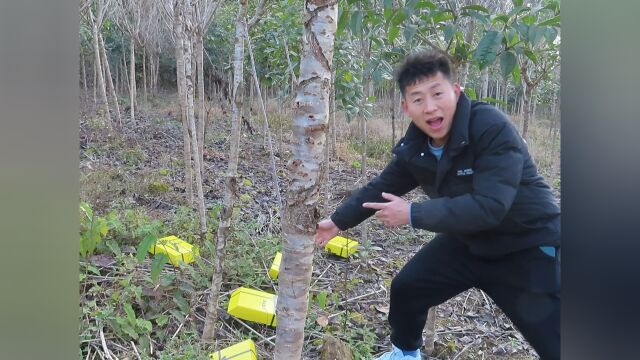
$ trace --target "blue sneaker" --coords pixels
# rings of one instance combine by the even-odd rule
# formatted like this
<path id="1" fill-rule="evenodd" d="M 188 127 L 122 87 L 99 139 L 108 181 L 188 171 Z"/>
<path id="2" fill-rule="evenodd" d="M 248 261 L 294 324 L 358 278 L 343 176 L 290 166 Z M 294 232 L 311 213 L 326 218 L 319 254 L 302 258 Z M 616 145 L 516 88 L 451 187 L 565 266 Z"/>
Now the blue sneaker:
<path id="1" fill-rule="evenodd" d="M 421 354 L 419 349 L 412 351 L 403 351 L 392 344 L 392 351 L 385 353 L 375 360 L 421 360 L 422 358 Z"/>

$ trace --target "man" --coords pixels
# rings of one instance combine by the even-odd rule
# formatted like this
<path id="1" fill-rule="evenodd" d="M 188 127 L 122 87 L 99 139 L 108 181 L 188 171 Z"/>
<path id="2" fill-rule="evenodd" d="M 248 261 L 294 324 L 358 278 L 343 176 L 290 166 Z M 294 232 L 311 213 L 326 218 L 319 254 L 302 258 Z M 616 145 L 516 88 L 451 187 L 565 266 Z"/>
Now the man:
<path id="1" fill-rule="evenodd" d="M 421 52 L 409 56 L 397 71 L 396 78 L 402 94 L 402 110 L 412 121 L 405 135 L 393 149 L 394 157 L 380 174 L 341 205 L 330 218 L 319 222 L 315 238 L 316 245 L 322 246 L 341 231 L 355 226 L 373 214 L 387 227 L 406 225 L 435 232 L 437 236 L 420 249 L 397 274 L 391 284 L 389 322 L 391 329 L 392 350 L 378 359 L 420 359 L 421 336 L 429 309 L 472 287 L 484 290 L 512 321 L 543 359 L 558 359 L 560 355 L 560 260 L 560 210 L 549 187 L 538 173 L 523 140 L 505 115 L 490 104 L 468 100 L 458 84 L 453 82 L 449 63 L 446 57 L 437 53 Z M 428 196 L 428 200 L 410 203 L 400 197 L 419 185 Z"/>

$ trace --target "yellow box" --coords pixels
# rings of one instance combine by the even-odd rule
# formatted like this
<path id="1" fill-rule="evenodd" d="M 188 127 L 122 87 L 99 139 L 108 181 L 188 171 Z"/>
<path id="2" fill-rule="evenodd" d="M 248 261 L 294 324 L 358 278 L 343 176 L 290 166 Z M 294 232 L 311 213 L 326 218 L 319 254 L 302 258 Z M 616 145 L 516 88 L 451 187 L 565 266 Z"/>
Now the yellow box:
<path id="1" fill-rule="evenodd" d="M 277 296 L 263 291 L 240 287 L 232 292 L 227 310 L 229 314 L 244 320 L 252 321 L 276 327 L 276 308 Z"/>
<path id="2" fill-rule="evenodd" d="M 158 239 L 154 245 L 150 247 L 149 251 L 153 254 L 159 253 L 163 253 L 167 255 L 171 264 L 178 266 L 180 262 L 187 264 L 193 262 L 196 256 L 199 255 L 197 248 L 181 239 L 172 235 Z"/>
<path id="3" fill-rule="evenodd" d="M 346 258 L 355 253 L 359 244 L 357 241 L 347 238 L 340 236 L 336 236 L 329 241 L 325 246 L 325 250 L 326 250 L 336 255 Z"/>
<path id="4" fill-rule="evenodd" d="M 250 339 L 249 339 L 215 352 L 210 354 L 211 359 L 214 360 L 257 360 L 257 354 L 254 342 Z"/>
<path id="5" fill-rule="evenodd" d="M 280 265 L 282 256 L 281 252 L 277 252 L 270 268 L 268 272 L 269 277 L 274 280 L 278 278 Z"/>

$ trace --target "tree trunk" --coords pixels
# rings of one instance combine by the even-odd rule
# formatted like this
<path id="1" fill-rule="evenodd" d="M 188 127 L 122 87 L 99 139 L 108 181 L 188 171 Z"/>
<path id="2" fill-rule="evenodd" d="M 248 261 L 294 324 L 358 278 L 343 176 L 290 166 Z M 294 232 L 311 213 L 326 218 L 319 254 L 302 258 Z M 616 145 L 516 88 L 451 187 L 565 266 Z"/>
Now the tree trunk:
<path id="1" fill-rule="evenodd" d="M 533 89 L 527 86 L 525 93 L 523 97 L 524 101 L 524 111 L 523 109 L 524 115 L 523 120 L 522 137 L 526 139 L 531 115 L 531 97 L 532 91 Z"/>
<path id="2" fill-rule="evenodd" d="M 423 348 L 426 355 L 430 355 L 433 353 L 435 342 L 435 330 L 436 310 L 436 306 L 432 306 L 428 311 L 427 318 L 424 329 L 425 337 Z"/>
<path id="3" fill-rule="evenodd" d="M 290 75 L 291 92 L 292 94 L 295 90 L 295 84 L 297 84 L 297 81 L 290 57 L 290 55 L 286 38 L 283 39 L 283 40 L 286 57 Z"/>
<path id="4" fill-rule="evenodd" d="M 489 67 L 487 66 L 482 70 L 481 77 L 481 82 L 482 80 L 481 87 L 480 95 L 478 98 L 479 101 L 483 101 L 481 100 L 488 96 L 489 75 Z"/>
<path id="5" fill-rule="evenodd" d="M 94 59 L 93 66 L 93 79 L 92 83 L 93 91 L 93 110 L 96 111 L 97 109 L 97 65 Z"/>
<path id="6" fill-rule="evenodd" d="M 87 82 L 86 73 L 85 58 L 83 53 L 81 53 L 82 74 L 83 85 L 84 95 L 84 104 L 86 104 L 88 100 L 88 93 Z"/>
<path id="7" fill-rule="evenodd" d="M 130 78 L 129 82 L 130 92 L 130 114 L 131 120 L 134 124 L 136 123 L 135 116 L 135 108 L 136 90 L 135 67 L 135 41 L 132 35 L 130 46 Z"/>
<path id="8" fill-rule="evenodd" d="M 215 337 L 215 327 L 217 320 L 218 301 L 222 280 L 226 242 L 230 232 L 232 211 L 237 197 L 237 172 L 241 126 L 240 125 L 240 111 L 242 107 L 242 102 L 240 97 L 241 85 L 243 78 L 244 40 L 247 27 L 245 20 L 247 12 L 247 0 L 239 0 L 238 16 L 236 20 L 236 27 L 233 66 L 232 109 L 230 147 L 228 168 L 225 177 L 225 186 L 224 205 L 220 217 L 216 238 L 216 254 L 214 262 L 211 287 L 207 304 L 206 317 L 202 337 L 202 342 L 211 342 Z"/>
<path id="9" fill-rule="evenodd" d="M 104 40 L 101 34 L 99 34 L 100 46 L 102 63 L 105 69 L 107 82 L 106 81 L 109 92 L 114 108 L 118 124 L 122 129 L 122 121 L 116 91 L 113 82 L 111 74 L 110 67 L 106 53 L 106 49 L 104 44 Z"/>
<path id="10" fill-rule="evenodd" d="M 206 210 L 204 202 L 203 185 L 202 175 L 195 119 L 195 100 L 194 77 L 192 65 L 194 64 L 193 59 L 193 12 L 191 0 L 185 0 L 183 11 L 183 20 L 185 25 L 184 40 L 182 43 L 182 50 L 184 55 L 185 77 L 185 91 L 187 106 L 187 117 L 189 124 L 192 155 L 194 164 L 195 182 L 197 194 L 197 202 L 200 218 L 200 238 L 204 242 L 204 236 L 207 230 L 206 214 Z"/>
<path id="11" fill-rule="evenodd" d="M 182 122 L 183 136 L 183 154 L 185 174 L 185 187 L 189 206 L 193 206 L 194 201 L 193 192 L 193 168 L 191 164 L 191 142 L 189 134 L 189 127 L 186 108 L 187 104 L 185 91 L 186 85 L 183 46 L 182 23 L 178 22 L 178 8 L 176 8 L 176 18 L 174 26 L 174 30 L 176 34 L 176 46 L 175 50 L 176 56 L 176 61 L 178 98 L 180 106 L 180 114 Z"/>
<path id="12" fill-rule="evenodd" d="M 392 87 L 391 96 L 391 115 L 392 135 L 392 147 L 395 145 L 396 141 L 396 126 L 395 115 L 396 115 L 395 111 L 396 97 L 396 93 L 395 86 Z"/>
<path id="13" fill-rule="evenodd" d="M 261 91 L 259 85 L 255 64 L 255 61 L 249 36 L 246 34 L 247 45 L 250 57 L 253 79 L 258 97 L 260 100 L 260 104 L 264 119 L 265 136 L 268 143 L 271 167 L 271 172 L 273 183 L 277 197 L 279 213 L 281 217 L 283 207 L 279 183 L 272 142 L 271 132 L 269 126 L 267 112 L 265 102 L 262 97 Z"/>
<path id="14" fill-rule="evenodd" d="M 305 320 L 307 314 L 309 289 L 314 246 L 313 237 L 319 216 L 320 184 L 318 183 L 327 167 L 322 163 L 325 144 L 331 79 L 331 68 L 337 19 L 337 0 L 321 0 L 313 2 L 305 1 L 305 10 L 304 19 L 305 35 L 303 39 L 300 79 L 295 103 L 293 160 L 289 162 L 289 178 L 293 180 L 288 190 L 283 220 L 284 239 L 277 305 L 276 347 L 274 353 L 274 358 L 279 360 L 300 359 L 303 345 Z"/>
<path id="15" fill-rule="evenodd" d="M 146 64 L 147 60 L 146 53 L 146 49 L 143 45 L 142 50 L 143 48 L 143 56 L 142 63 L 143 67 L 142 71 L 143 75 L 144 97 L 144 103 L 146 107 L 148 99 L 147 92 L 147 77 Z"/>
<path id="16" fill-rule="evenodd" d="M 201 164 L 203 161 L 204 139 L 204 130 L 206 121 L 205 104 L 204 81 L 204 74 L 203 57 L 204 53 L 203 42 L 203 38 L 201 34 L 196 34 L 195 41 L 196 53 L 197 75 L 198 79 L 197 83 L 199 112 L 197 128 L 197 138 L 199 146 L 198 152 Z"/>
<path id="17" fill-rule="evenodd" d="M 108 104 L 107 94 L 105 82 L 103 75 L 101 60 L 99 40 L 99 30 L 97 24 L 94 22 L 92 25 L 93 41 L 95 60 L 97 78 L 99 93 L 98 111 L 104 118 L 108 128 L 111 132 L 112 127 Z"/>

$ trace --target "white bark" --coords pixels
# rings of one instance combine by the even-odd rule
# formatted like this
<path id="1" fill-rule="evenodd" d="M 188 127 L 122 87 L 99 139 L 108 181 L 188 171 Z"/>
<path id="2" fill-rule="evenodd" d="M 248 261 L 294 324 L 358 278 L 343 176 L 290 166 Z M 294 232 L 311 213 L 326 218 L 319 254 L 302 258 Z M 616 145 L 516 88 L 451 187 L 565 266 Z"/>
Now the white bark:
<path id="1" fill-rule="evenodd" d="M 113 82 L 111 74 L 110 67 L 107 56 L 103 38 L 101 34 L 99 34 L 100 46 L 101 53 L 102 63 L 105 69 L 107 82 L 106 82 L 112 102 L 117 121 L 121 129 L 122 127 L 122 121 L 116 91 Z"/>
<path id="2" fill-rule="evenodd" d="M 309 289 L 314 246 L 313 237 L 319 216 L 320 198 L 320 187 L 319 180 L 326 168 L 323 162 L 329 111 L 329 104 L 333 56 L 338 7 L 336 0 L 307 1 L 305 2 L 304 21 L 305 33 L 303 41 L 299 83 L 296 96 L 293 138 L 293 154 L 288 166 L 289 170 L 289 177 L 292 181 L 287 194 L 282 224 L 284 233 L 283 254 L 279 279 L 277 314 L 276 345 L 273 359 L 279 360 L 300 359 L 303 345 L 305 320 L 307 314 Z"/>
<path id="3" fill-rule="evenodd" d="M 226 242 L 230 231 L 232 213 L 234 204 L 237 198 L 237 174 L 240 132 L 240 110 L 242 106 L 239 94 L 243 76 L 244 41 L 247 25 L 245 21 L 247 10 L 247 0 L 239 0 L 239 6 L 236 22 L 235 42 L 233 64 L 232 112 L 229 160 L 227 172 L 225 176 L 225 185 L 224 206 L 222 210 L 216 237 L 216 255 L 214 259 L 214 267 L 211 287 L 207 304 L 207 312 L 202 337 L 202 342 L 211 342 L 215 337 L 215 325 L 217 321 L 217 313 L 218 301 L 222 280 Z"/>

